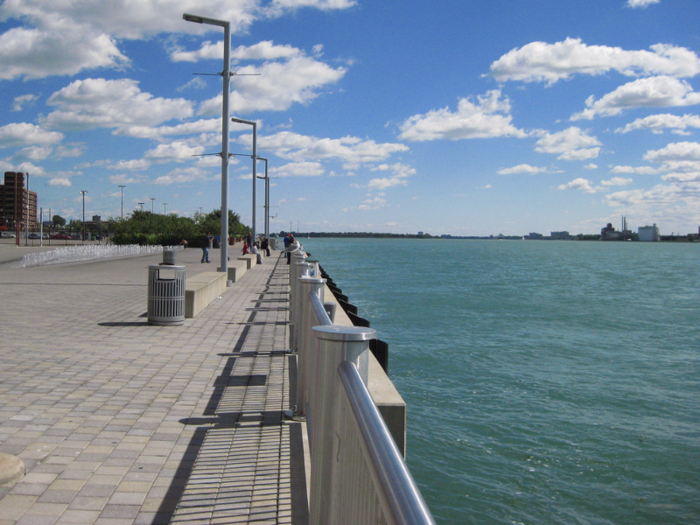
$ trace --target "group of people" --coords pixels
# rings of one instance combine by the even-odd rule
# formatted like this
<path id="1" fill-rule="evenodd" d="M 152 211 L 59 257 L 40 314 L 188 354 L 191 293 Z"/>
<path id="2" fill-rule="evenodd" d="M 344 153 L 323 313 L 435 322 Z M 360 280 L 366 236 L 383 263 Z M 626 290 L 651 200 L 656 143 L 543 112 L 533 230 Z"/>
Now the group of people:
<path id="1" fill-rule="evenodd" d="M 257 262 L 261 265 L 262 259 L 261 250 L 265 251 L 266 256 L 271 256 L 269 239 L 262 235 L 253 243 L 252 233 L 249 232 L 243 239 L 242 255 L 253 254 L 257 255 Z M 299 247 L 299 243 L 295 241 L 292 234 L 288 233 L 284 239 L 284 244 L 287 257 L 287 264 L 290 263 L 291 252 Z M 209 256 L 209 250 L 215 238 L 207 232 L 202 247 L 203 252 L 202 256 L 201 263 L 210 263 Z"/>

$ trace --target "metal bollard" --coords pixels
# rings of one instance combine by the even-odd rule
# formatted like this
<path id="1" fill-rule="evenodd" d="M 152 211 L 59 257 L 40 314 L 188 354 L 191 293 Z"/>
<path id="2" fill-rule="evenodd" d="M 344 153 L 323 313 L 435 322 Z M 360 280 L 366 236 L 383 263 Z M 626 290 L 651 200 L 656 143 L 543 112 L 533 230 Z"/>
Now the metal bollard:
<path id="1" fill-rule="evenodd" d="M 326 280 L 312 277 L 300 277 L 298 285 L 298 290 L 301 304 L 299 322 L 296 326 L 297 348 L 298 355 L 297 360 L 297 399 L 296 403 L 298 413 L 306 414 L 306 405 L 308 401 L 309 381 L 313 382 L 312 370 L 315 365 L 312 355 L 311 347 L 314 342 L 312 327 L 319 324 L 318 320 L 312 307 L 309 295 L 313 293 L 323 303 L 325 284 Z"/>
<path id="2" fill-rule="evenodd" d="M 316 339 L 315 347 L 317 356 L 314 397 L 309 398 L 309 412 L 307 420 L 311 450 L 310 525 L 320 525 L 328 523 L 331 484 L 327 481 L 331 479 L 333 460 L 333 443 L 335 434 L 334 421 L 334 404 L 340 388 L 337 370 L 342 361 L 351 361 L 356 365 L 365 384 L 367 385 L 369 356 L 369 340 L 376 337 L 376 331 L 370 328 L 330 325 L 332 326 L 316 326 L 312 329 Z"/>

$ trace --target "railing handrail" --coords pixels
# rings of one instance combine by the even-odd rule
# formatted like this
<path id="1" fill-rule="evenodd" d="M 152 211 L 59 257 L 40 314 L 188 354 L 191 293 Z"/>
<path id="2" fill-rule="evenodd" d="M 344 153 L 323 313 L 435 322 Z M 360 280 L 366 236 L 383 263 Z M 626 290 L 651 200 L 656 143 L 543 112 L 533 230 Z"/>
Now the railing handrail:
<path id="1" fill-rule="evenodd" d="M 354 413 L 362 438 L 363 447 L 368 458 L 369 469 L 375 482 L 379 498 L 388 524 L 407 525 L 435 525 L 433 518 L 388 429 L 356 367 L 352 362 L 344 361 L 338 366 L 338 371 Z"/>
<path id="2" fill-rule="evenodd" d="M 312 308 L 315 315 L 318 321 L 317 325 L 325 325 L 329 326 L 333 324 L 320 299 L 317 294 L 309 291 L 308 297 L 311 303 Z"/>

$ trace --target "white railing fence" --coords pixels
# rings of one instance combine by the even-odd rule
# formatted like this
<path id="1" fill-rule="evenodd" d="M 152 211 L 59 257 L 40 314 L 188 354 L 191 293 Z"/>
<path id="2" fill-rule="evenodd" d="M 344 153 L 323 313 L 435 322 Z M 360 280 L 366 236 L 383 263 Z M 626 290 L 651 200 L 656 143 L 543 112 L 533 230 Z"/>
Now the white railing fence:
<path id="1" fill-rule="evenodd" d="M 297 393 L 297 414 L 306 416 L 311 454 L 310 509 L 310 524 L 317 525 L 336 523 L 364 525 L 370 523 L 382 524 L 431 525 L 434 521 L 368 389 L 369 341 L 376 337 L 376 331 L 370 328 L 334 325 L 327 312 L 328 305 L 324 304 L 325 279 L 319 278 L 319 266 L 306 262 L 303 251 L 292 252 L 290 274 L 292 330 L 290 344 L 298 356 Z"/>

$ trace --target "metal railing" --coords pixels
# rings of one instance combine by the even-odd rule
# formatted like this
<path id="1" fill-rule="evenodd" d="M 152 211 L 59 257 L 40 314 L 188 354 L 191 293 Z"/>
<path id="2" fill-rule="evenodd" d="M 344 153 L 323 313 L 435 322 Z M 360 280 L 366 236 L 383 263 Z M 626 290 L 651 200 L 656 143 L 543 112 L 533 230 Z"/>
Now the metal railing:
<path id="1" fill-rule="evenodd" d="M 334 325 L 327 312 L 324 300 L 325 279 L 318 278 L 318 266 L 307 263 L 302 250 L 292 253 L 290 275 L 292 329 L 290 343 L 298 355 L 297 394 L 297 414 L 306 416 L 311 455 L 310 508 L 310 524 L 315 525 L 334 523 L 360 524 L 373 523 L 425 525 L 435 523 L 367 387 L 369 362 L 369 340 L 376 338 L 376 331 L 370 328 Z"/>

